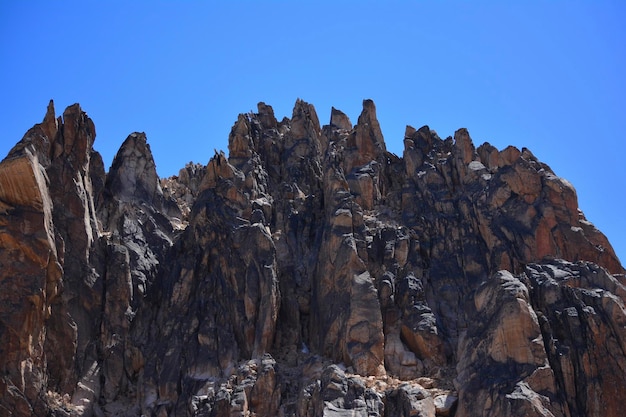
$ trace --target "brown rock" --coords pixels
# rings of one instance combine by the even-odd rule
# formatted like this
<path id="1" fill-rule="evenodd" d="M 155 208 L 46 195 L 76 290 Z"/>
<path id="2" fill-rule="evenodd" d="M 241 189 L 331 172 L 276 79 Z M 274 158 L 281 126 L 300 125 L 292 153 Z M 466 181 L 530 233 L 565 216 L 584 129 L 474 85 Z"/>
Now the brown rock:
<path id="1" fill-rule="evenodd" d="M 621 415 L 622 407 L 619 393 L 626 382 L 625 374 L 621 370 L 625 367 L 624 351 L 626 312 L 624 305 L 625 286 L 594 263 L 580 262 L 575 264 L 563 261 L 554 261 L 549 263 L 528 266 L 526 272 L 534 288 L 533 297 L 537 309 L 544 317 L 541 328 L 546 338 L 545 344 L 550 365 L 554 371 L 555 378 L 562 390 L 559 394 L 567 404 L 572 415 L 597 415 L 614 416 Z"/>
<path id="2" fill-rule="evenodd" d="M 261 125 L 264 129 L 275 129 L 278 127 L 278 123 L 274 115 L 274 112 L 272 107 L 262 102 L 257 104 L 258 113 L 258 117 L 260 121 Z"/>
<path id="3" fill-rule="evenodd" d="M 339 110 L 332 107 L 331 112 L 330 127 L 334 128 L 346 130 L 348 131 L 352 129 L 352 124 L 349 119 L 348 116 Z"/>
<path id="4" fill-rule="evenodd" d="M 305 387 L 299 400 L 301 407 L 296 415 L 301 416 L 327 416 L 332 417 L 365 416 L 382 416 L 384 411 L 384 404 L 380 395 L 365 386 L 359 378 L 349 377 L 336 365 L 331 365 L 324 370 L 318 385 Z"/>
<path id="5" fill-rule="evenodd" d="M 544 343 L 537 316 L 531 305 L 528 288 L 522 282 L 507 271 L 501 271 L 479 287 L 474 299 L 477 319 L 471 324 L 464 338 L 459 344 L 456 385 L 460 397 L 456 416 L 491 415 L 565 415 L 566 408 L 561 402 L 553 381 L 554 375 L 548 367 L 548 358 L 544 348 Z M 537 373 L 541 370 L 545 371 L 542 377 Z"/>
<path id="6" fill-rule="evenodd" d="M 386 404 L 385 415 L 389 416 L 410 417 L 408 416 L 427 417 L 435 417 L 436 410 L 434 400 L 424 388 L 418 385 L 403 384 L 397 388 L 386 393 Z"/>
<path id="7" fill-rule="evenodd" d="M 46 334 L 45 324 L 50 315 L 51 305 L 58 296 L 62 272 L 58 258 L 52 218 L 52 207 L 47 178 L 32 147 L 26 147 L 21 155 L 13 155 L 12 159 L 5 159 L 0 165 L 0 281 L 0 334 L 2 338 L 0 345 L 0 364 L 4 377 L 0 390 L 0 405 L 13 409 L 22 415 L 45 415 L 45 407 L 40 396 L 45 392 Z"/>
<path id="8" fill-rule="evenodd" d="M 320 125 L 315 108 L 311 105 L 301 100 L 297 100 L 293 110 L 290 127 L 290 135 L 294 140 L 307 139 L 313 139 L 314 140 L 318 138 L 320 134 Z M 308 149 L 308 147 L 301 147 L 302 150 Z"/>
<path id="9" fill-rule="evenodd" d="M 73 387 L 84 368 L 85 348 L 91 336 L 89 319 L 77 325 L 74 317 L 68 315 L 68 310 L 76 311 L 76 319 L 87 309 L 77 303 L 73 304 L 76 295 L 84 290 L 84 302 L 97 295 L 92 289 L 81 286 L 87 283 L 93 289 L 99 275 L 89 263 L 97 233 L 91 178 L 102 173 L 90 170 L 91 147 L 95 134 L 93 124 L 77 104 L 65 110 L 61 127 L 54 117 L 54 106 L 50 103 L 43 123 L 32 128 L 2 163 L 0 178 L 0 190 L 4 213 L 2 222 L 9 221 L 11 225 L 2 239 L 6 255 L 2 293 L 29 301 L 16 309 L 10 308 L 5 326 L 12 328 L 20 322 L 25 324 L 7 340 L 7 363 L 3 365 L 12 382 L 31 404 L 32 412 L 38 415 L 46 414 L 42 403 L 47 387 L 65 392 Z M 12 353 L 11 340 L 20 341 L 16 346 L 19 351 Z M 21 284 L 17 287 L 10 283 L 19 277 Z M 10 230 L 17 225 L 19 230 Z"/>
<path id="10" fill-rule="evenodd" d="M 386 152 L 386 148 L 384 140 L 376 114 L 376 108 L 372 100 L 363 100 L 363 109 L 354 128 L 347 141 L 344 168 L 345 173 L 350 173 L 354 167 L 359 167 L 377 159 Z"/>
<path id="11" fill-rule="evenodd" d="M 315 107 L 298 99 L 291 117 L 278 122 L 271 107 L 259 102 L 257 113 L 240 114 L 229 136 L 229 156 L 217 151 L 207 165 L 189 163 L 177 176 L 160 181 L 145 135 L 136 132 L 126 139 L 106 176 L 102 159 L 93 149 L 95 126 L 78 105 L 71 106 L 57 119 L 51 102 L 42 123 L 31 128 L 0 166 L 0 365 L 4 376 L 0 382 L 0 406 L 20 415 L 301 415 L 453 415 L 493 415 L 618 415 L 626 348 L 623 268 L 606 239 L 579 211 L 574 189 L 526 149 L 510 147 L 500 151 L 486 143 L 476 149 L 466 128 L 443 140 L 428 127 L 406 129 L 402 159 L 386 151 L 373 102 L 366 100 L 356 126 L 341 112 L 332 108 L 329 126 L 320 127 Z"/>
<path id="12" fill-rule="evenodd" d="M 166 199 L 171 199 L 175 201 L 181 214 L 180 222 L 178 227 L 183 228 L 186 226 L 191 209 L 195 200 L 199 194 L 201 182 L 206 172 L 207 167 L 201 164 L 190 162 L 185 167 L 180 170 L 178 175 L 168 178 L 161 179 L 160 181 L 163 194 Z"/>
<path id="13" fill-rule="evenodd" d="M 414 274 L 408 274 L 405 278 L 401 280 L 398 286 L 397 291 L 398 302 L 403 312 L 401 328 L 401 332 L 402 338 L 419 359 L 426 362 L 429 367 L 433 365 L 442 365 L 446 363 L 446 359 L 444 343 L 440 337 L 435 317 L 425 300 L 424 290 L 422 281 L 416 278 Z"/>

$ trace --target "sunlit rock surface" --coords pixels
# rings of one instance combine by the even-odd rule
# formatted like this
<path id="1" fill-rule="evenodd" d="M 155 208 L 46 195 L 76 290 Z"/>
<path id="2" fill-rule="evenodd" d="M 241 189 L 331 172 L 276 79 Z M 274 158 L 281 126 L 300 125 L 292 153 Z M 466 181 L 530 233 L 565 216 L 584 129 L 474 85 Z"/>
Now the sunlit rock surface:
<path id="1" fill-rule="evenodd" d="M 332 108 L 328 125 L 321 126 L 315 107 L 298 99 L 291 117 L 278 122 L 271 107 L 259 102 L 258 113 L 239 114 L 228 141 L 228 155 L 219 151 L 207 161 L 187 164 L 176 176 L 160 180 L 145 133 L 131 133 L 122 145 L 108 173 L 94 147 L 95 125 L 79 105 L 70 106 L 58 119 L 51 102 L 42 123 L 31 128 L 0 165 L 0 415 L 303 416 L 621 416 L 621 393 L 626 387 L 626 294 L 624 270 L 604 235 L 582 216 L 573 187 L 527 150 L 509 147 L 501 151 L 486 143 L 476 147 L 466 128 L 443 140 L 432 129 L 407 126 L 402 157 L 387 152 L 373 101 L 366 99 L 355 126 L 342 111 Z"/>

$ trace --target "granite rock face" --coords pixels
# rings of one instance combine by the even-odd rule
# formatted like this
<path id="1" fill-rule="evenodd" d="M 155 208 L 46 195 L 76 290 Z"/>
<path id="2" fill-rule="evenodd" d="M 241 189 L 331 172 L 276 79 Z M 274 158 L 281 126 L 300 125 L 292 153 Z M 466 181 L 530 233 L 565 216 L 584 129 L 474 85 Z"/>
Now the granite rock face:
<path id="1" fill-rule="evenodd" d="M 623 268 L 607 240 L 580 212 L 574 188 L 526 149 L 507 148 L 501 151 L 486 143 L 476 148 L 465 128 L 444 140 L 428 127 L 406 129 L 402 158 L 387 151 L 373 101 L 367 99 L 355 126 L 343 112 L 332 108 L 329 125 L 321 126 L 314 106 L 298 99 L 291 117 L 278 122 L 270 106 L 259 102 L 257 113 L 240 114 L 230 133 L 227 155 L 218 151 L 205 165 L 189 163 L 175 177 L 159 179 L 145 133 L 132 133 L 122 145 L 108 173 L 93 146 L 96 131 L 90 118 L 75 104 L 57 119 L 51 102 L 43 122 L 31 128 L 0 165 L 0 415 L 307 416 L 491 416 L 618 416 L 626 383 L 626 281 Z"/>

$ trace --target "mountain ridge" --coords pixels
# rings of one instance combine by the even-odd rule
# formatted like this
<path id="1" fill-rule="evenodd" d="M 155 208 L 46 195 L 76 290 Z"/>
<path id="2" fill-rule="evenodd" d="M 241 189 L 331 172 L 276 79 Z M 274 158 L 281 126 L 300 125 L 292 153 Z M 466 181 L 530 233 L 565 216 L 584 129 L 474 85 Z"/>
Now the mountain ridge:
<path id="1" fill-rule="evenodd" d="M 372 100 L 365 100 L 356 125 L 333 107 L 329 124 L 321 127 L 314 106 L 297 99 L 291 119 L 276 120 L 271 106 L 259 102 L 257 113 L 240 114 L 229 136 L 229 156 L 218 151 L 208 164 L 187 164 L 176 177 L 159 179 L 145 134 L 133 133 L 124 141 L 108 173 L 94 147 L 95 125 L 76 104 L 56 119 L 52 102 L 42 123 L 33 127 L 0 164 L 2 290 L 8 305 L 0 312 L 4 379 L 1 406 L 20 415 L 228 415 L 236 413 L 255 415 L 407 415 L 418 411 L 426 415 L 601 415 L 620 413 L 618 388 L 626 386 L 623 375 L 613 369 L 624 369 L 624 270 L 605 236 L 586 220 L 578 208 L 575 190 L 528 150 L 509 147 L 501 151 L 486 143 L 476 148 L 465 128 L 443 141 L 427 126 L 417 129 L 407 126 L 402 157 L 387 152 Z"/>

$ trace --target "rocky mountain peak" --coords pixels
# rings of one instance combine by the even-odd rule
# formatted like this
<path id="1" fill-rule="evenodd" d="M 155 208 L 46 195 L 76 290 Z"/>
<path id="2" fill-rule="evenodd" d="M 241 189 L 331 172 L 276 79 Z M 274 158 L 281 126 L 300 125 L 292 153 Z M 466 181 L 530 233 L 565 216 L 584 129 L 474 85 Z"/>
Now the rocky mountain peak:
<path id="1" fill-rule="evenodd" d="M 53 100 L 50 100 L 47 109 L 46 114 L 43 121 L 41 125 L 43 132 L 45 136 L 52 140 L 57 136 L 59 125 L 56 115 Z"/>
<path id="2" fill-rule="evenodd" d="M 257 106 L 258 110 L 259 120 L 260 118 L 261 126 L 265 129 L 274 129 L 278 127 L 278 123 L 274 115 L 274 112 L 272 107 L 260 101 Z"/>
<path id="3" fill-rule="evenodd" d="M 443 140 L 427 126 L 406 128 L 402 158 L 387 151 L 373 101 L 367 99 L 355 126 L 343 112 L 332 107 L 329 125 L 321 126 L 314 106 L 297 99 L 291 117 L 278 122 L 270 105 L 260 102 L 254 112 L 239 114 L 228 138 L 229 155 L 217 151 L 207 164 L 189 163 L 176 176 L 160 180 L 145 133 L 131 133 L 123 143 L 107 173 L 94 147 L 95 125 L 79 105 L 72 105 L 57 119 L 51 101 L 43 121 L 30 129 L 0 164 L 0 366 L 0 408 L 16 415 L 169 415 L 224 416 L 410 415 L 621 416 L 620 393 L 626 386 L 625 307 L 624 269 L 604 235 L 582 216 L 574 188 L 526 149 L 498 149 L 487 143 L 476 147 L 466 128 Z"/>
<path id="4" fill-rule="evenodd" d="M 320 133 L 320 123 L 314 106 L 302 100 L 298 99 L 294 107 L 291 122 L 291 135 L 296 141 L 304 138 L 308 139 L 312 138 L 319 137 Z"/>
<path id="5" fill-rule="evenodd" d="M 363 100 L 363 109 L 354 128 L 346 139 L 346 151 L 344 168 L 347 173 L 351 172 L 353 168 L 367 164 L 372 161 L 378 160 L 386 151 L 386 147 L 381 129 L 376 116 L 376 108 L 372 100 Z"/>
<path id="6" fill-rule="evenodd" d="M 153 205 L 157 200 L 161 200 L 163 197 L 153 157 L 144 132 L 136 132 L 129 135 L 122 145 L 115 157 L 107 177 L 107 187 L 120 201 L 135 202 L 144 202 Z"/>
<path id="7" fill-rule="evenodd" d="M 341 111 L 332 107 L 331 112 L 330 126 L 337 129 L 352 130 L 352 124 L 349 119 L 347 115 Z"/>

